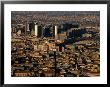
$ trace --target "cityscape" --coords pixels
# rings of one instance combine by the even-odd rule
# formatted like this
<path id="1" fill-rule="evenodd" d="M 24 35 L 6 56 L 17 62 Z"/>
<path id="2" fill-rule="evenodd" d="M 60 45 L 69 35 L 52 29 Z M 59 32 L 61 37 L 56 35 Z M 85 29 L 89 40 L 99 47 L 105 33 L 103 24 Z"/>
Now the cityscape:
<path id="1" fill-rule="evenodd" d="M 12 11 L 11 14 L 11 76 L 14 77 L 96 77 L 100 76 L 100 12 L 98 11 Z"/>

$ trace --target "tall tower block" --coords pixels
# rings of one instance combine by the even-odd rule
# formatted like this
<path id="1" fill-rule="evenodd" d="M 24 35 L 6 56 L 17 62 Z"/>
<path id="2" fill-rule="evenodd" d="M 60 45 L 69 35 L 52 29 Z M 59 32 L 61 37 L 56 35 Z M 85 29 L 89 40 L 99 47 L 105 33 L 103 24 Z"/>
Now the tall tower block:
<path id="1" fill-rule="evenodd" d="M 29 23 L 27 23 L 27 31 L 31 31 L 29 29 Z"/>
<path id="2" fill-rule="evenodd" d="M 35 36 L 38 36 L 38 26 L 39 25 L 35 24 Z"/>
<path id="3" fill-rule="evenodd" d="M 55 38 L 57 38 L 58 26 L 55 26 Z"/>

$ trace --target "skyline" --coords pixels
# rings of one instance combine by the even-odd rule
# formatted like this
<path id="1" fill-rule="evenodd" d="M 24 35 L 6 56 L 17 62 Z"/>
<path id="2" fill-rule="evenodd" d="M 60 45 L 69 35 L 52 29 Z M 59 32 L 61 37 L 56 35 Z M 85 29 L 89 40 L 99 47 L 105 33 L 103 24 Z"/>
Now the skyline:
<path id="1" fill-rule="evenodd" d="M 11 42 L 11 56 L 12 70 L 11 68 L 12 73 L 11 76 L 14 77 L 89 77 L 100 76 L 100 12 L 96 11 L 92 12 L 88 11 L 89 12 L 83 12 L 63 11 L 57 12 L 59 11 L 46 12 L 42 11 L 42 12 L 35 11 L 37 12 L 29 12 L 31 11 L 25 12 L 18 12 L 14 11 L 16 12 L 12 12 L 11 26 L 12 30 L 11 33 L 12 37 Z"/>

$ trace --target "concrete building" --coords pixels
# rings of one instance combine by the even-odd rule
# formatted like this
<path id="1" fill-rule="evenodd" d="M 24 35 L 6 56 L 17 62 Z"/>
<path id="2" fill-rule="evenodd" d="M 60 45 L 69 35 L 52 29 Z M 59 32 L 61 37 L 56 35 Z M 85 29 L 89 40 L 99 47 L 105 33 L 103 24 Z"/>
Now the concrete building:
<path id="1" fill-rule="evenodd" d="M 55 38 L 57 38 L 58 26 L 55 26 Z"/>
<path id="2" fill-rule="evenodd" d="M 38 36 L 38 26 L 35 22 L 35 36 Z"/>

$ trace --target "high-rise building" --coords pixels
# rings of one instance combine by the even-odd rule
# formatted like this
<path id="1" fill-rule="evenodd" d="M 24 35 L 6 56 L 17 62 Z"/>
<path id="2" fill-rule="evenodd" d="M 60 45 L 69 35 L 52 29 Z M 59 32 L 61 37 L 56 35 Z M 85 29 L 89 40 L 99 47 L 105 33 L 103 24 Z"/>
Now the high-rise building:
<path id="1" fill-rule="evenodd" d="M 41 37 L 42 35 L 42 26 L 38 26 L 38 33 L 37 37 Z"/>
<path id="2" fill-rule="evenodd" d="M 29 23 L 27 23 L 27 31 L 30 31 L 29 27 Z"/>
<path id="3" fill-rule="evenodd" d="M 45 26 L 43 28 L 42 34 L 43 32 L 43 37 L 51 37 L 50 28 Z"/>
<path id="4" fill-rule="evenodd" d="M 55 26 L 55 38 L 57 38 L 58 26 Z"/>
<path id="5" fill-rule="evenodd" d="M 39 25 L 35 24 L 35 36 L 38 36 L 38 26 Z"/>
<path id="6" fill-rule="evenodd" d="M 17 24 L 16 28 L 17 26 L 16 31 L 14 28 L 13 32 L 17 32 L 20 31 L 23 36 L 25 33 L 25 26 L 22 24 Z"/>

